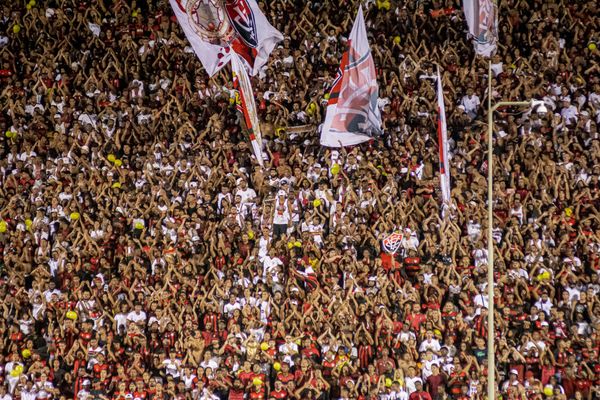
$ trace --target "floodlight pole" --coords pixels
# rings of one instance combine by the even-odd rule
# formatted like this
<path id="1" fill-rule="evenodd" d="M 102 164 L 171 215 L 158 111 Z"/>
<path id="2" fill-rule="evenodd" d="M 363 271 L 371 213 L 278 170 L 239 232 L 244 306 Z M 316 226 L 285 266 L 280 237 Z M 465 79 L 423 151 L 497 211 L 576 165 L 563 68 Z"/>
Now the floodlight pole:
<path id="1" fill-rule="evenodd" d="M 487 137 L 488 145 L 487 153 L 488 159 L 487 167 L 488 171 L 487 187 L 488 197 L 487 252 L 487 285 L 488 297 L 487 344 L 488 400 L 496 400 L 495 393 L 496 393 L 495 368 L 495 337 L 494 314 L 494 271 L 493 218 L 493 114 L 498 108 L 508 106 L 530 106 L 532 101 L 504 101 L 496 103 L 492 107 L 492 78 L 491 59 L 488 65 L 488 133 Z"/>

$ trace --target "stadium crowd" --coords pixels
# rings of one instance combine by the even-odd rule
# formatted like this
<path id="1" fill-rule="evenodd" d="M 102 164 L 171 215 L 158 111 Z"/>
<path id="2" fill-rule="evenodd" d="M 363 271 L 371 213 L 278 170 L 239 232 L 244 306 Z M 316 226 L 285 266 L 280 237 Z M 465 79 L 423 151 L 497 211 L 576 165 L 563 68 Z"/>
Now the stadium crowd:
<path id="1" fill-rule="evenodd" d="M 496 374 L 499 397 L 514 400 L 600 400 L 600 144 L 596 123 L 600 122 L 599 15 L 594 0 L 506 0 L 499 3 L 499 50 L 492 60 L 493 93 L 487 93 L 487 60 L 474 54 L 459 0 L 380 0 L 368 2 L 367 25 L 380 84 L 384 137 L 353 148 L 330 149 L 319 146 L 318 126 L 322 123 L 327 96 L 355 16 L 357 1 L 262 1 L 264 14 L 285 37 L 254 81 L 267 159 L 264 170 L 257 165 L 240 122 L 228 68 L 209 80 L 181 31 L 167 1 L 35 0 L 0 5 L 0 400 L 23 399 L 292 399 L 473 400 L 486 398 L 487 374 Z M 544 99 L 549 112 L 504 108 L 496 115 L 494 184 L 496 371 L 487 371 L 486 194 L 485 120 L 488 96 L 496 100 Z M 451 148 L 452 206 L 441 215 L 436 128 L 435 66 L 442 70 Z M 404 234 L 394 257 L 382 251 L 381 240 L 397 230 Z"/>

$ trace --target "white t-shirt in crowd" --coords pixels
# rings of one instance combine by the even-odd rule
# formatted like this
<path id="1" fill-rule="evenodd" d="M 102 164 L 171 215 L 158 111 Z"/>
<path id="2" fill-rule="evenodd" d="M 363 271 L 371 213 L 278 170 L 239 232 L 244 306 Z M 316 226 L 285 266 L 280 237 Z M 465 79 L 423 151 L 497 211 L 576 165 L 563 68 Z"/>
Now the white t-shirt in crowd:
<path id="1" fill-rule="evenodd" d="M 137 323 L 141 321 L 146 321 L 147 317 L 145 312 L 144 311 L 140 311 L 138 314 L 136 311 L 131 311 L 127 316 L 127 320 L 130 321 L 134 321 L 132 322 Z"/>

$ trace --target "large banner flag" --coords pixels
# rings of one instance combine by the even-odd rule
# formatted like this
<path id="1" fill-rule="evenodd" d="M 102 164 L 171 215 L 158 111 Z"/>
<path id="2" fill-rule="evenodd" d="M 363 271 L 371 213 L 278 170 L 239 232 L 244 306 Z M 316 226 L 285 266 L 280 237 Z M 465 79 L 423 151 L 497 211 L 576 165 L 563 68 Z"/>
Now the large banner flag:
<path id="1" fill-rule="evenodd" d="M 230 61 L 232 53 L 237 53 L 244 61 L 251 75 L 255 75 L 265 65 L 270 54 L 277 43 L 283 39 L 283 35 L 269 23 L 257 4 L 255 0 L 170 0 L 175 15 L 194 51 L 200 60 L 208 74 L 212 76 L 216 73 Z"/>
<path id="2" fill-rule="evenodd" d="M 497 48 L 498 34 L 498 14 L 497 5 L 495 0 L 463 0 L 464 13 L 469 29 L 470 36 L 474 38 L 474 44 L 476 53 L 485 57 L 489 57 L 495 53 Z"/>
<path id="3" fill-rule="evenodd" d="M 325 120 L 321 134 L 321 145 L 331 147 L 335 147 L 355 145 L 367 141 L 376 136 L 381 134 L 381 116 L 378 107 L 378 87 L 374 62 L 370 51 L 363 14 L 362 5 L 358 11 L 348 42 L 348 47 L 343 55 L 337 76 L 330 91 Z"/>
<path id="4" fill-rule="evenodd" d="M 234 85 L 239 94 L 236 100 L 238 108 L 243 114 L 247 129 L 250 131 L 250 141 L 257 161 L 261 167 L 263 166 L 262 143 L 262 137 L 252 88 L 249 76 L 243 63 L 237 53 L 233 53 L 231 57 L 231 63 Z"/>
<path id="5" fill-rule="evenodd" d="M 440 177 L 440 181 L 443 201 L 445 204 L 449 204 L 450 198 L 450 173 L 448 155 L 448 146 L 447 129 L 443 88 L 441 77 L 438 65 L 437 72 L 437 90 L 438 112 L 438 137 Z"/>

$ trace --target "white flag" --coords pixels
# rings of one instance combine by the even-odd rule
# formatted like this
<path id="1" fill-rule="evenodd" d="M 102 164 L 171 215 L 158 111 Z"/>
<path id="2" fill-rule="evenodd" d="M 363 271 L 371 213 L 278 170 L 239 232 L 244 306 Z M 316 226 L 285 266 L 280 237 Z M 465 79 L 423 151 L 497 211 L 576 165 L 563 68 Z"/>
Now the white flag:
<path id="1" fill-rule="evenodd" d="M 442 81 L 438 65 L 437 72 L 437 90 L 438 112 L 438 136 L 440 180 L 443 202 L 448 204 L 450 200 L 450 173 L 448 155 L 448 146 L 447 129 Z"/>
<path id="2" fill-rule="evenodd" d="M 251 131 L 250 136 L 250 141 L 256 158 L 260 166 L 263 166 L 262 139 L 252 86 L 247 71 L 237 53 L 233 53 L 231 59 L 231 65 L 234 78 L 234 84 L 239 92 L 240 97 L 238 107 L 244 116 L 247 129 Z"/>
<path id="3" fill-rule="evenodd" d="M 194 51 L 200 60 L 208 74 L 212 76 L 230 61 L 232 52 L 236 52 L 244 61 L 251 75 L 255 75 L 265 65 L 270 54 L 277 43 L 283 39 L 283 35 L 270 24 L 254 0 L 169 0 L 175 15 Z"/>
<path id="4" fill-rule="evenodd" d="M 489 57 L 495 53 L 497 48 L 498 34 L 497 28 L 498 26 L 497 6 L 494 0 L 463 0 L 463 7 L 465 16 L 469 29 L 470 36 L 474 38 L 474 44 L 476 53 L 485 57 Z"/>
<path id="5" fill-rule="evenodd" d="M 362 5 L 359 10 L 349 37 L 347 50 L 344 52 L 337 76 L 329 95 L 325 121 L 321 133 L 321 145 L 331 147 L 336 147 L 354 145 L 367 141 L 376 136 L 381 134 L 381 117 L 378 105 L 378 87 L 375 67 L 369 46 L 363 14 Z"/>

